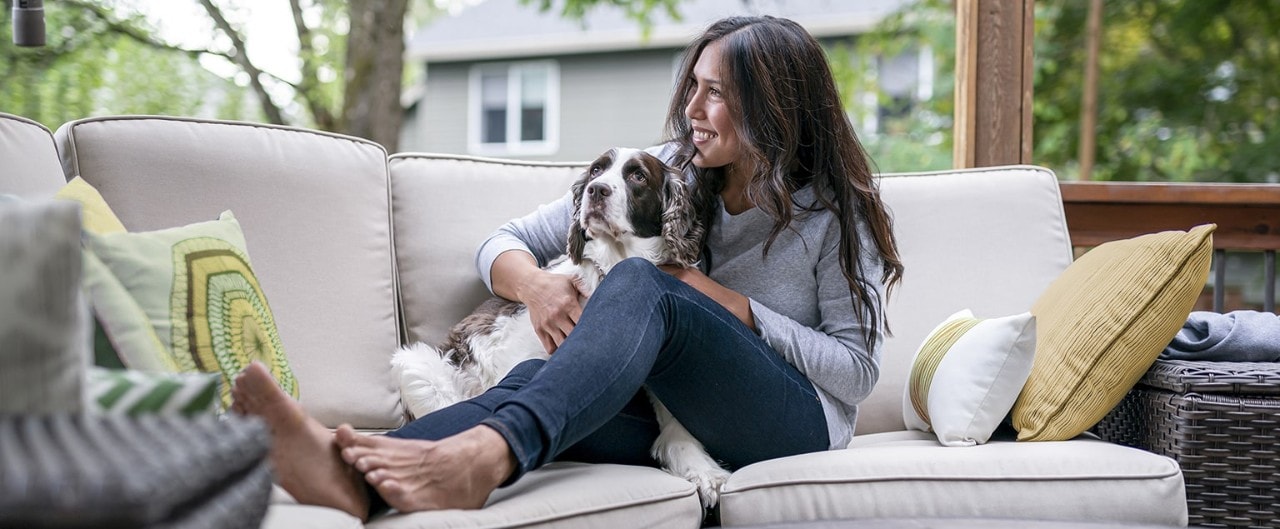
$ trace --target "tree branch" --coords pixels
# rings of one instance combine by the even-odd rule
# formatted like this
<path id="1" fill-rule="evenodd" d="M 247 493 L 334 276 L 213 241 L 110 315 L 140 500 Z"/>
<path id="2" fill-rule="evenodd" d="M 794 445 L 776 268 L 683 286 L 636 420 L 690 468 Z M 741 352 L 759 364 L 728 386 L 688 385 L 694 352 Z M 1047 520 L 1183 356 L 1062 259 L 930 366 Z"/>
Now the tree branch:
<path id="1" fill-rule="evenodd" d="M 261 81 L 261 76 L 265 73 L 250 61 L 244 39 L 229 23 L 219 8 L 213 4 L 211 0 L 200 0 L 200 3 L 215 22 L 215 26 L 231 40 L 235 54 L 229 54 L 232 61 L 239 66 L 249 75 L 250 85 L 258 97 L 261 107 L 269 122 L 275 124 L 286 124 L 281 109 L 273 102 Z"/>
<path id="2" fill-rule="evenodd" d="M 108 30 L 131 39 L 136 42 L 156 49 L 181 53 L 194 57 L 204 54 L 219 56 L 234 62 L 234 58 L 229 54 L 213 50 L 186 48 L 170 44 L 155 38 L 148 32 L 129 22 L 115 19 L 107 8 L 95 2 L 80 0 L 63 0 L 62 3 L 72 7 L 79 8 L 93 15 L 107 25 Z"/>
<path id="3" fill-rule="evenodd" d="M 319 88 L 318 73 L 314 48 L 314 34 L 305 22 L 301 5 L 299 0 L 290 0 L 289 2 L 299 42 L 299 55 L 301 63 L 300 72 L 300 80 L 294 89 L 306 104 L 317 127 L 323 130 L 336 130 L 336 121 L 333 113 L 325 105 L 322 94 L 317 93 Z"/>

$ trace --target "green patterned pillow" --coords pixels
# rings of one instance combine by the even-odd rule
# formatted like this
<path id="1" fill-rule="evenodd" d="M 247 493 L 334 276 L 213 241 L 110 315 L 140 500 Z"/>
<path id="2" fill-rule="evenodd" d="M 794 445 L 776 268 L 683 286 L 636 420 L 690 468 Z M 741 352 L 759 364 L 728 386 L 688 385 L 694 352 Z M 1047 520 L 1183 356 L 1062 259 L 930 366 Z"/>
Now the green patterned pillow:
<path id="1" fill-rule="evenodd" d="M 252 270 L 240 225 L 228 210 L 218 220 L 151 232 L 85 234 L 88 250 L 107 272 L 103 283 L 110 287 L 94 293 L 94 304 L 110 338 L 112 327 L 135 330 L 143 326 L 137 320 L 145 320 L 154 334 L 148 334 L 138 347 L 116 348 L 126 366 L 149 371 L 168 371 L 222 373 L 221 398 L 229 406 L 232 377 L 255 359 L 266 364 L 282 388 L 296 398 L 299 390 L 277 332 L 268 302 Z M 114 306 L 120 310 L 103 310 Z"/>
<path id="2" fill-rule="evenodd" d="M 209 414 L 218 414 L 221 410 L 220 385 L 221 377 L 213 373 L 159 373 L 91 367 L 88 374 L 89 408 L 99 414 L 137 415 L 156 414 L 176 414 L 188 417 Z"/>

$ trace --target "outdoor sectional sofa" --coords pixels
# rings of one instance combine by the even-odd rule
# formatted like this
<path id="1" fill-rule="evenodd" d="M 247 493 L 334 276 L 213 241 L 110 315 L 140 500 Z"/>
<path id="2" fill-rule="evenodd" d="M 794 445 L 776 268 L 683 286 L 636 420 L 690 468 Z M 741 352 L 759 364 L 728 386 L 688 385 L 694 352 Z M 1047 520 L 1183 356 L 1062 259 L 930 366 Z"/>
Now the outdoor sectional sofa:
<path id="1" fill-rule="evenodd" d="M 154 230 L 213 219 L 231 209 L 242 226 L 253 267 L 268 299 L 306 409 L 329 427 L 347 423 L 369 431 L 392 429 L 406 420 L 388 360 L 398 345 L 419 341 L 434 343 L 488 294 L 474 269 L 473 253 L 482 238 L 501 223 L 562 195 L 585 164 L 520 162 L 449 155 L 403 153 L 390 156 L 378 144 L 342 135 L 268 125 L 148 116 L 91 118 L 67 123 L 52 135 L 38 123 L 0 114 L 0 192 L 35 198 L 49 196 L 77 175 L 96 188 L 130 231 Z M 892 210 L 906 277 L 886 308 L 893 335 L 886 339 L 879 385 L 861 407 L 857 433 L 849 448 L 763 462 L 736 471 L 723 489 L 719 519 L 724 526 L 839 519 L 892 518 L 1011 518 L 1186 525 L 1187 509 L 1182 473 L 1172 459 L 1088 437 L 1058 442 L 1016 442 L 1002 436 L 975 447 L 943 447 L 933 434 L 904 428 L 903 393 L 914 352 L 931 329 L 957 310 L 970 309 L 980 317 L 1023 313 L 1073 259 L 1056 178 L 1049 169 L 1021 166 L 885 176 L 881 180 L 882 195 Z M 697 527 L 705 518 L 692 485 L 650 467 L 556 462 L 495 493 L 484 510 L 394 514 L 369 521 L 367 527 Z M 361 522 L 334 509 L 298 505 L 277 489 L 263 527 L 361 527 Z"/>

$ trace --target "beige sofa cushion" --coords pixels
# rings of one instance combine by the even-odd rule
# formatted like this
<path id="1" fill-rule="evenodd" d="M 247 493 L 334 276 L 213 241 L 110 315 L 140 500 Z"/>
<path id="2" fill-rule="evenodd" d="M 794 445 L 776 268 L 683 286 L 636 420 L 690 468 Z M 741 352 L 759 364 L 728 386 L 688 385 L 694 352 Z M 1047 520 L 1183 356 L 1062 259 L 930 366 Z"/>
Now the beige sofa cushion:
<path id="1" fill-rule="evenodd" d="M 461 320 L 490 295 L 477 273 L 474 258 L 476 250 L 486 237 L 506 221 L 532 212 L 536 207 L 565 195 L 586 164 L 520 162 L 457 156 L 422 154 L 397 154 L 390 158 L 397 267 L 408 343 L 421 341 L 434 346 L 443 340 L 449 328 Z"/>
<path id="2" fill-rule="evenodd" d="M 879 383 L 861 407 L 855 434 L 905 430 L 902 397 L 915 351 L 935 325 L 963 308 L 987 317 L 1026 313 L 1045 288 L 1071 263 L 1072 253 L 1056 177 L 1047 168 L 1015 166 L 884 176 L 881 181 L 882 194 L 893 215 L 905 273 L 886 310 L 893 335 L 885 339 Z"/>
<path id="3" fill-rule="evenodd" d="M 11 194 L 26 198 L 51 198 L 67 181 L 59 167 L 58 154 L 50 131 L 41 124 L 23 117 L 0 113 L 0 180 L 0 194 Z"/>
<path id="4" fill-rule="evenodd" d="M 721 521 L 728 526 L 825 519 L 976 517 L 1144 523 L 1181 526 L 1187 523 L 1185 495 L 1179 466 L 1171 459 L 1140 450 L 1091 439 L 1033 443 L 995 441 L 982 445 L 960 448 L 941 446 L 930 433 L 912 431 L 856 436 L 848 449 L 816 453 L 762 462 L 739 470 L 728 480 L 721 494 Z"/>
<path id="5" fill-rule="evenodd" d="M 702 509 L 694 487 L 688 482 L 653 468 L 604 464 L 554 463 L 528 474 L 511 486 L 497 490 L 482 510 L 452 510 L 416 513 L 407 515 L 393 514 L 373 521 L 367 526 L 380 529 L 455 528 L 620 528 L 625 527 L 698 528 L 702 520 Z"/>
<path id="6" fill-rule="evenodd" d="M 344 512 L 334 509 L 324 507 L 295 504 L 291 500 L 287 503 L 272 503 L 269 507 L 260 529 L 360 529 L 365 526 L 360 520 Z"/>
<path id="7" fill-rule="evenodd" d="M 361 428 L 384 428 L 398 426 L 403 416 L 396 387 L 391 381 L 388 358 L 398 343 L 386 153 L 378 144 L 354 138 L 298 129 L 251 124 L 154 117 L 117 117 L 80 120 L 63 125 L 56 133 L 66 173 L 80 176 L 97 189 L 131 231 L 156 230 L 216 218 L 222 210 L 233 210 L 242 227 L 260 284 L 271 304 L 282 341 L 301 388 L 301 403 L 317 418 L 331 427 L 346 421 Z"/>

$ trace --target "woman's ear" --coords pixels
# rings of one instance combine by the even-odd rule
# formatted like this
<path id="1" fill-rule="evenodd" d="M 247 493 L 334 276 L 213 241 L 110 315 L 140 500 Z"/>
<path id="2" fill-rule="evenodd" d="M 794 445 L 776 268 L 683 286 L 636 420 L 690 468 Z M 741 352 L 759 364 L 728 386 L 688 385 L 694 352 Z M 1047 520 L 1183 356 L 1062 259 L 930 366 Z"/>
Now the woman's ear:
<path id="1" fill-rule="evenodd" d="M 696 214 L 690 190 L 682 174 L 667 167 L 664 187 L 663 238 L 670 251 L 669 259 L 671 263 L 689 267 L 697 263 L 702 241 L 703 229 Z"/>

